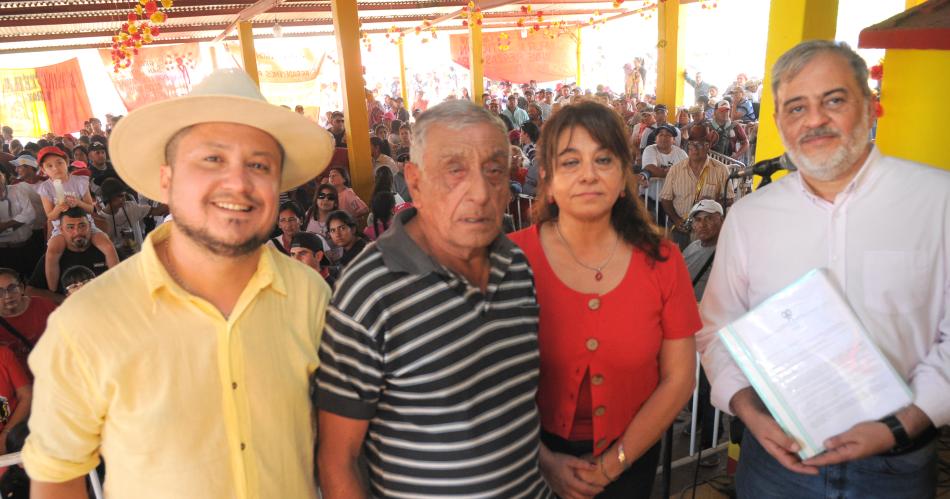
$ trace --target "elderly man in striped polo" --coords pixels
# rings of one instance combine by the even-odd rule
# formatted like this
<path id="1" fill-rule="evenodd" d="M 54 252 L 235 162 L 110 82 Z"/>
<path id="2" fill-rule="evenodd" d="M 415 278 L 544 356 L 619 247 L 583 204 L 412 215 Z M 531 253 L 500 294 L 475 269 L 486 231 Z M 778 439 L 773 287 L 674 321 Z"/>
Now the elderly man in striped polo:
<path id="1" fill-rule="evenodd" d="M 535 400 L 538 379 L 537 306 L 530 269 L 523 252 L 500 233 L 501 222 L 508 199 L 509 148 L 504 125 L 495 115 L 465 100 L 445 102 L 425 112 L 415 124 L 411 158 L 404 171 L 416 208 L 398 213 L 390 230 L 351 263 L 337 283 L 319 353 L 321 362 L 317 377 L 320 435 L 318 460 L 324 498 L 395 497 L 552 497 L 539 471 L 539 421 Z M 360 481 L 356 462 L 364 445 L 369 466 L 369 485 Z"/>

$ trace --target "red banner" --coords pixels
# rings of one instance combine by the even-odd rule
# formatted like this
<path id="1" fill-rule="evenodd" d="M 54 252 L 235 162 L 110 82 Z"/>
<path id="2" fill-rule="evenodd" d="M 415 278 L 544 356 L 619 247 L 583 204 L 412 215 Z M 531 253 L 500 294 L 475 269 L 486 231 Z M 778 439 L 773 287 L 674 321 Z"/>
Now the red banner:
<path id="1" fill-rule="evenodd" d="M 206 75 L 200 63 L 200 52 L 198 43 L 185 43 L 186 44 L 152 46 L 138 49 L 138 54 L 134 57 L 132 66 L 128 69 L 114 72 L 110 49 L 100 49 L 100 55 L 123 102 L 130 111 L 146 104 L 188 94 L 193 85 L 203 80 Z"/>
<path id="2" fill-rule="evenodd" d="M 35 68 L 36 76 L 43 95 L 49 120 L 50 131 L 58 135 L 79 131 L 83 126 L 84 121 L 93 115 L 83 79 L 78 59 L 74 58 L 64 62 L 49 66 Z"/>
<path id="3" fill-rule="evenodd" d="M 531 80 L 542 81 L 552 81 L 576 76 L 576 41 L 573 36 L 566 34 L 552 39 L 541 33 L 532 33 L 523 38 L 520 31 L 482 33 L 483 67 L 484 76 L 496 80 L 510 81 L 516 83 L 526 83 Z M 452 60 L 463 67 L 470 68 L 468 34 L 450 35 L 450 45 Z"/>

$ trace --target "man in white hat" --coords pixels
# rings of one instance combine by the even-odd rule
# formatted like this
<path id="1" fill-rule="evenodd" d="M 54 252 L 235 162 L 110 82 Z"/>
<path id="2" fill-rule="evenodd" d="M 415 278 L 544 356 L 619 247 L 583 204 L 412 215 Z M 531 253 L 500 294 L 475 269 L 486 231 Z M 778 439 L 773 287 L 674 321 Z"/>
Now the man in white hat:
<path id="1" fill-rule="evenodd" d="M 104 492 L 111 497 L 239 498 L 316 497 L 313 475 L 313 430 L 308 382 L 318 363 L 317 350 L 330 290 L 318 274 L 263 245 L 274 227 L 279 194 L 315 177 L 328 163 L 332 149 L 331 135 L 303 116 L 267 103 L 249 77 L 238 69 L 213 73 L 187 96 L 136 109 L 114 127 L 111 140 L 114 165 L 121 178 L 141 194 L 168 204 L 174 219 L 149 234 L 141 252 L 81 289 L 51 317 L 46 332 L 29 359 L 36 377 L 30 436 L 23 450 L 24 465 L 31 478 L 33 497 L 86 497 L 83 477 L 104 458 L 109 464 Z M 99 308 L 98 298 L 110 295 L 109 309 Z"/>

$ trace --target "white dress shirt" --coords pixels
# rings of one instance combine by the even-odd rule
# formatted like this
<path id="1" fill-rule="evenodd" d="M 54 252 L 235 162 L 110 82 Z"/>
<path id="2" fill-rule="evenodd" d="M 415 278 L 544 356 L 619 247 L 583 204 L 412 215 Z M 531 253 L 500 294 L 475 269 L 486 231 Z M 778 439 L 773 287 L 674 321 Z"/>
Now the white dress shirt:
<path id="1" fill-rule="evenodd" d="M 31 238 L 36 215 L 29 196 L 31 188 L 28 184 L 5 185 L 5 193 L 0 200 L 0 221 L 5 222 L 14 220 L 24 225 L 14 228 L 8 228 L 0 233 L 0 242 L 6 245 L 23 243 Z"/>
<path id="2" fill-rule="evenodd" d="M 729 403 L 734 394 L 750 384 L 717 337 L 715 332 L 814 268 L 827 268 L 880 350 L 912 388 L 915 403 L 938 427 L 950 423 L 950 173 L 913 162 L 882 156 L 875 147 L 853 181 L 830 203 L 813 194 L 796 172 L 740 200 L 727 215 L 718 243 L 717 254 L 701 306 L 704 327 L 697 337 L 704 367 L 712 385 L 712 403 L 717 407 L 730 413 Z"/>

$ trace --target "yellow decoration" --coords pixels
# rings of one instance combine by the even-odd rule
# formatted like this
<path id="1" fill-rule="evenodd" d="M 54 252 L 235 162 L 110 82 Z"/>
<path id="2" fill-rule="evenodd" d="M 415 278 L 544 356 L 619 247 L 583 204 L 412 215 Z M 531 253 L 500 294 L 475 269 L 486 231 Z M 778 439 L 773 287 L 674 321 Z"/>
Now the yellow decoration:
<path id="1" fill-rule="evenodd" d="M 139 4 L 135 6 L 134 10 L 137 15 L 141 17 L 145 16 L 144 15 L 144 10 L 141 4 Z"/>
<path id="2" fill-rule="evenodd" d="M 128 30 L 127 30 L 129 34 L 133 35 L 138 32 L 138 28 L 135 24 L 131 24 L 128 26 Z"/>
<path id="3" fill-rule="evenodd" d="M 174 0 L 161 0 L 163 7 L 167 9 L 172 7 L 174 2 L 172 1 Z"/>
<path id="4" fill-rule="evenodd" d="M 161 11 L 157 11 L 150 16 L 150 20 L 155 24 L 161 24 L 165 22 L 167 18 L 166 14 Z"/>

